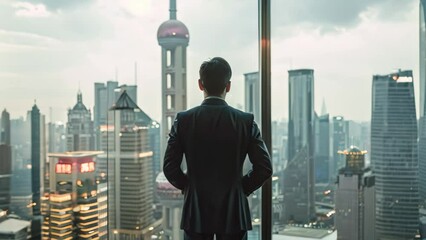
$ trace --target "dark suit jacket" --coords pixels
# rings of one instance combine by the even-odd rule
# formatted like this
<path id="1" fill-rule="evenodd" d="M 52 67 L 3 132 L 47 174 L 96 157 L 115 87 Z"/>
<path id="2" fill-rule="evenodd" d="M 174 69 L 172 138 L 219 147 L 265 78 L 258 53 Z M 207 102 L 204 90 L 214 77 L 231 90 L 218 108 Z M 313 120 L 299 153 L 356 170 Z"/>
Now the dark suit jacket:
<path id="1" fill-rule="evenodd" d="M 166 177 L 172 185 L 184 192 L 184 203 L 182 215 L 181 228 L 188 231 L 200 233 L 233 233 L 252 229 L 250 213 L 247 196 L 260 187 L 272 175 L 272 169 L 270 157 L 257 125 L 254 121 L 252 114 L 242 112 L 231 107 L 222 99 L 210 98 L 203 101 L 201 105 L 186 111 L 178 113 L 172 127 L 169 137 L 167 149 L 165 154 L 163 170 Z M 251 171 L 243 176 L 242 167 L 247 154 L 253 166 Z M 180 169 L 184 154 L 187 165 L 187 172 L 185 173 Z"/>

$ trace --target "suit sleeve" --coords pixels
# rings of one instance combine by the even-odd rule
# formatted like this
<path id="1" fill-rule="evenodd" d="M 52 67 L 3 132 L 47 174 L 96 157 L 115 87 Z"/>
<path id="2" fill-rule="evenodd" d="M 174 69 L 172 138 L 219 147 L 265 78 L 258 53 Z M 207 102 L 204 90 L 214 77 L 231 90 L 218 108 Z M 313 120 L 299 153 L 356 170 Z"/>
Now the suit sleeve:
<path id="1" fill-rule="evenodd" d="M 178 135 L 178 119 L 179 113 L 175 119 L 172 127 L 170 132 L 167 146 L 164 158 L 163 170 L 166 177 L 171 184 L 178 189 L 182 190 L 186 187 L 187 183 L 187 177 L 185 173 L 181 170 L 181 165 L 183 158 L 183 148 Z"/>
<path id="2" fill-rule="evenodd" d="M 271 177 L 272 173 L 272 166 L 270 156 L 267 149 L 265 144 L 261 136 L 260 131 L 256 123 L 253 121 L 250 141 L 248 149 L 248 153 L 249 159 L 252 164 L 252 169 L 244 176 L 242 180 L 243 190 L 246 196 L 250 195 L 254 191 L 261 187 L 266 180 Z"/>

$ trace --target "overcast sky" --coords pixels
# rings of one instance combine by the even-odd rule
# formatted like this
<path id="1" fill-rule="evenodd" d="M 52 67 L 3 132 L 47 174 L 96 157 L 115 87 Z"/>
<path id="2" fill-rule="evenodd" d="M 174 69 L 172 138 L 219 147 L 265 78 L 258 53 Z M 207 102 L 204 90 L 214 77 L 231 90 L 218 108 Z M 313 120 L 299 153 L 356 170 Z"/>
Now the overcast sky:
<path id="1" fill-rule="evenodd" d="M 161 82 L 160 49 L 156 36 L 159 25 L 169 18 L 169 0 L 40 0 L 22 1 L 0 0 L 0 108 L 6 108 L 14 119 L 25 114 L 36 100 L 41 112 L 47 115 L 49 121 L 49 107 L 53 112 L 53 121 L 66 121 L 66 110 L 75 104 L 77 91 L 80 87 L 85 105 L 93 110 L 94 102 L 94 82 L 104 82 L 115 79 L 117 68 L 119 83 L 124 84 L 134 84 L 134 62 L 138 62 L 138 105 L 154 119 L 161 120 Z M 359 0 L 353 1 L 331 0 L 272 0 L 272 119 L 288 118 L 288 69 L 313 68 L 315 77 L 315 105 L 318 113 L 324 100 L 331 115 L 343 115 L 346 119 L 361 120 L 370 120 L 371 110 L 371 87 L 373 74 L 387 74 L 398 68 L 414 70 L 415 89 L 418 100 L 418 33 L 419 3 L 415 0 Z M 187 57 L 188 65 L 187 74 L 189 107 L 198 105 L 202 100 L 202 93 L 197 89 L 198 69 L 202 61 L 215 56 L 222 56 L 229 61 L 233 69 L 232 88 L 226 100 L 233 106 L 244 105 L 243 73 L 258 71 L 257 16 L 257 0 L 177 0 L 177 17 L 189 28 L 190 38 Z"/>

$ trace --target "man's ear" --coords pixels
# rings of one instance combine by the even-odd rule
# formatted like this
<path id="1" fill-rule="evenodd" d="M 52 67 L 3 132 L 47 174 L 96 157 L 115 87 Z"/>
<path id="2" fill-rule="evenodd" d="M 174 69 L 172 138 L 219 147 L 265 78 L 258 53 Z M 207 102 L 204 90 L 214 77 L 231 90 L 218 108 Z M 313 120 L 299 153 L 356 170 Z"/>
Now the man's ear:
<path id="1" fill-rule="evenodd" d="M 229 81 L 226 86 L 226 92 L 229 92 L 231 88 L 231 81 Z"/>
<path id="2" fill-rule="evenodd" d="M 204 91 L 204 87 L 202 82 L 200 78 L 198 81 L 199 89 L 202 91 Z"/>

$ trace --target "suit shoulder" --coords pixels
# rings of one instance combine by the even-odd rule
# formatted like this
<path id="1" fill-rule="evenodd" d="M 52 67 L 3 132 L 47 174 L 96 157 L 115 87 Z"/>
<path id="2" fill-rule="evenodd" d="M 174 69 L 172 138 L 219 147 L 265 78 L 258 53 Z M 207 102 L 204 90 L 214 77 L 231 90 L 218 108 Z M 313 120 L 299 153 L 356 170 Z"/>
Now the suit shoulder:
<path id="1" fill-rule="evenodd" d="M 200 107 L 201 106 L 199 106 L 183 111 L 177 113 L 176 118 L 183 119 L 195 113 Z"/>
<path id="2" fill-rule="evenodd" d="M 234 108 L 230 106 L 229 105 L 230 110 L 236 115 L 241 118 L 247 121 L 253 121 L 254 117 L 255 116 L 251 113 L 248 113 Z"/>

